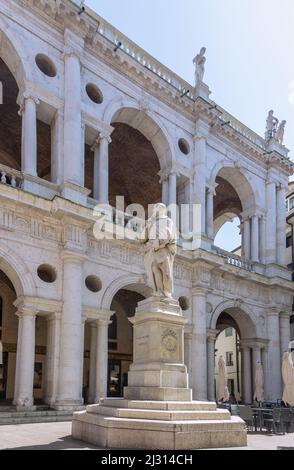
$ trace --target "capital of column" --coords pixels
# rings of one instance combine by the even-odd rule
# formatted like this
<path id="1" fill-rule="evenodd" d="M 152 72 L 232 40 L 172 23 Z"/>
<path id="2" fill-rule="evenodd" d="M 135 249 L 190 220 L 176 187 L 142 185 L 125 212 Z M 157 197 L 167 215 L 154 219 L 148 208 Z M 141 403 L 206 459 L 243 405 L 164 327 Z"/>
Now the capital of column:
<path id="1" fill-rule="evenodd" d="M 55 312 L 50 314 L 45 317 L 46 321 L 49 322 L 57 320 L 61 320 L 61 316 L 62 316 L 61 312 Z"/>
<path id="2" fill-rule="evenodd" d="M 290 315 L 291 317 L 292 312 L 280 312 L 280 319 L 283 320 L 287 320 L 289 321 L 290 319 Z"/>
<path id="3" fill-rule="evenodd" d="M 111 320 L 103 319 L 97 319 L 96 322 L 96 324 L 98 328 L 101 327 L 108 327 L 112 322 Z"/>
<path id="4" fill-rule="evenodd" d="M 205 189 L 207 190 L 207 193 L 211 196 L 215 196 L 216 194 L 215 188 L 209 187 Z"/>
<path id="5" fill-rule="evenodd" d="M 18 115 L 21 117 L 25 109 L 26 104 L 30 99 L 36 106 L 40 104 L 40 101 L 36 94 L 31 91 L 26 91 L 21 94 L 20 93 L 17 99 L 17 102 L 19 106 Z"/>
<path id="6" fill-rule="evenodd" d="M 192 296 L 206 297 L 207 293 L 206 289 L 199 287 L 195 287 L 193 288 L 192 289 Z"/>
<path id="7" fill-rule="evenodd" d="M 93 151 L 94 152 L 101 142 L 104 140 L 109 144 L 112 142 L 110 135 L 103 132 L 99 132 L 93 143 L 92 148 L 91 146 L 91 151 Z"/>
<path id="8" fill-rule="evenodd" d="M 60 257 L 62 261 L 70 261 L 80 265 L 81 264 L 84 262 L 86 258 L 87 258 L 85 253 L 81 252 L 68 250 L 64 250 L 61 254 Z"/>
<path id="9" fill-rule="evenodd" d="M 213 329 L 208 329 L 207 332 L 207 341 L 210 342 L 215 342 L 218 335 L 220 331 L 221 330 Z"/>
<path id="10" fill-rule="evenodd" d="M 273 307 L 269 309 L 267 313 L 267 317 L 279 317 L 280 311 L 281 310 L 276 307 Z"/>
<path id="11" fill-rule="evenodd" d="M 37 309 L 35 309 L 29 306 L 19 306 L 18 310 L 17 310 L 16 314 L 19 318 L 24 317 L 36 317 L 38 312 Z"/>

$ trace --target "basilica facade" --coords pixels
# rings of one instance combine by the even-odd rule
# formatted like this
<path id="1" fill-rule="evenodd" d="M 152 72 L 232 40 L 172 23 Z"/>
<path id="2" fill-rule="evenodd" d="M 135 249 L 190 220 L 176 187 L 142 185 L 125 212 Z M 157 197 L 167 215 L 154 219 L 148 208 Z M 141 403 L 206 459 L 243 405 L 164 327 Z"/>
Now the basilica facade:
<path id="1" fill-rule="evenodd" d="M 252 403 L 254 373 L 257 363 L 262 362 L 265 379 L 265 399 L 275 401 L 282 396 L 281 357 L 289 345 L 293 292 L 291 272 L 286 265 L 286 192 L 293 165 L 281 140 L 259 136 L 211 100 L 209 87 L 201 81 L 192 86 L 156 60 L 95 13 L 70 0 L 2 0 L 0 4 L 0 75 L 3 99 L 0 108 L 0 275 L 1 341 L 2 353 L 0 402 L 11 402 L 20 410 L 32 410 L 39 402 L 60 410 L 73 410 L 106 396 L 121 396 L 132 360 L 133 342 L 130 318 L 134 313 L 138 302 L 151 294 L 145 275 L 143 246 L 136 238 L 117 236 L 126 227 L 134 232 L 139 228 L 131 223 L 133 204 L 140 204 L 145 210 L 151 204 L 163 202 L 167 205 L 196 205 L 201 208 L 200 227 L 196 243 L 187 244 L 179 236 L 174 271 L 174 296 L 179 302 L 187 321 L 185 328 L 185 359 L 195 400 L 215 400 L 215 341 L 223 329 L 234 328 L 237 332 L 241 366 L 240 397 L 244 403 Z M 215 234 L 232 215 L 240 218 L 241 256 L 227 252 L 214 245 Z M 121 229 L 112 237 L 96 237 L 97 207 L 112 207 L 111 223 Z"/>

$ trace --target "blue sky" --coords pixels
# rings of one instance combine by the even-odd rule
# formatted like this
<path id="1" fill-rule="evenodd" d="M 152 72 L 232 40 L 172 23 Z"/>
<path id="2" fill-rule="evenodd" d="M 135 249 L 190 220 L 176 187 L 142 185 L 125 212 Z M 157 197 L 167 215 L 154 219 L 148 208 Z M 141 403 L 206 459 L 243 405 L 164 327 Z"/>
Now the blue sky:
<path id="1" fill-rule="evenodd" d="M 193 67 L 192 60 L 202 45 L 207 47 L 207 60 L 205 80 L 213 93 L 210 97 L 255 131 L 263 135 L 268 109 L 273 108 L 278 118 L 287 120 L 285 143 L 293 152 L 294 144 L 294 0 L 128 0 L 86 0 L 86 4 L 159 60 L 189 82 L 193 83 Z"/>
<path id="2" fill-rule="evenodd" d="M 194 71 L 192 60 L 202 45 L 207 47 L 207 56 L 205 80 L 212 92 L 211 98 L 260 135 L 264 134 L 267 111 L 272 108 L 279 119 L 286 119 L 285 145 L 291 150 L 290 157 L 294 157 L 294 0 L 288 0 L 110 0 L 86 0 L 86 4 L 111 23 L 157 59 L 192 84 Z"/>

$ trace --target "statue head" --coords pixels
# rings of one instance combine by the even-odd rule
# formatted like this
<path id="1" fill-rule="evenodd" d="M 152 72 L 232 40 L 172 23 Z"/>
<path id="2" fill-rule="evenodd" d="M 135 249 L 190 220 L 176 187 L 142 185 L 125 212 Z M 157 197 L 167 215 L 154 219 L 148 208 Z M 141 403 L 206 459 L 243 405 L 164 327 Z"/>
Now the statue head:
<path id="1" fill-rule="evenodd" d="M 282 120 L 281 124 L 282 125 L 280 126 L 284 128 L 286 124 L 286 120 Z"/>
<path id="2" fill-rule="evenodd" d="M 204 56 L 204 55 L 206 51 L 206 47 L 202 47 L 200 50 L 200 53 L 198 53 L 202 56 Z"/>
<path id="3" fill-rule="evenodd" d="M 158 203 L 156 204 L 155 204 L 152 211 L 152 215 L 151 217 L 156 219 L 167 218 L 167 209 L 164 203 Z"/>

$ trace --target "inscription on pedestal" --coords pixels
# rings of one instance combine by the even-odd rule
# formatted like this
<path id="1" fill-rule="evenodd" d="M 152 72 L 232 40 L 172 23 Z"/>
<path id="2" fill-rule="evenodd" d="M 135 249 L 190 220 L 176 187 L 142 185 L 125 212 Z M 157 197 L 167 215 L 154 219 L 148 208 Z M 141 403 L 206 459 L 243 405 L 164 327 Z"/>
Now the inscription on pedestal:
<path id="1" fill-rule="evenodd" d="M 176 359 L 178 354 L 178 344 L 179 344 L 177 332 L 169 328 L 164 330 L 163 331 L 161 337 L 161 349 L 162 357 L 165 358 L 169 359 L 174 358 Z"/>

